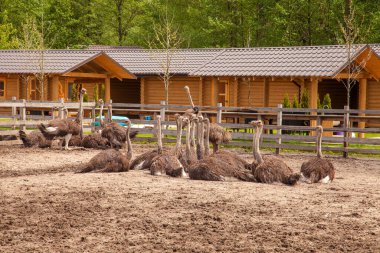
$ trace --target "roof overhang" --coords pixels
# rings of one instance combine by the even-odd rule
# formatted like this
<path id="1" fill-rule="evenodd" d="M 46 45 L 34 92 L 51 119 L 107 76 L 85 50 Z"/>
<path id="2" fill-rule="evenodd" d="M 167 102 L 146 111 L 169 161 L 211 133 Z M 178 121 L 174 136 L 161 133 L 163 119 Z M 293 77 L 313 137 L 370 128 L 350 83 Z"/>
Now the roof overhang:
<path id="1" fill-rule="evenodd" d="M 61 72 L 62 76 L 89 78 L 98 78 L 115 77 L 119 79 L 137 79 L 137 77 L 126 69 L 112 58 L 105 53 L 101 52 L 76 65 L 63 73 Z M 84 65 L 91 62 L 93 62 L 97 64 L 107 71 L 107 73 L 103 73 L 75 72 L 74 71 Z"/>

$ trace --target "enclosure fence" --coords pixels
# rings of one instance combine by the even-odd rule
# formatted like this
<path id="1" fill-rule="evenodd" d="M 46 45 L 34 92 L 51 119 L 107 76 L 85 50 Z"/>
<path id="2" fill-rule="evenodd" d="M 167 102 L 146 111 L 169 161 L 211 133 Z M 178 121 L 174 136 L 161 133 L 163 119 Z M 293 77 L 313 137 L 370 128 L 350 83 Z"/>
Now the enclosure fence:
<path id="1" fill-rule="evenodd" d="M 344 157 L 348 157 L 349 153 L 380 154 L 380 110 L 359 110 L 346 108 L 342 109 L 307 109 L 295 108 L 269 107 L 252 108 L 240 107 L 225 107 L 220 104 L 216 106 L 199 106 L 200 111 L 205 114 L 214 122 L 231 131 L 233 140 L 228 145 L 247 147 L 252 146 L 252 126 L 248 123 L 252 120 L 261 119 L 265 124 L 261 147 L 274 149 L 278 155 L 282 149 L 290 149 L 306 151 L 315 151 L 315 126 L 320 125 L 324 127 L 323 145 L 322 149 L 326 151 L 341 152 Z M 19 129 L 29 132 L 36 128 L 38 124 L 46 123 L 53 118 L 65 118 L 65 111 L 76 112 L 79 106 L 79 102 L 66 102 L 62 100 L 54 102 L 17 100 L 14 98 L 9 101 L 0 101 L 0 128 L 0 145 L 22 144 L 20 140 L 8 140 L 5 136 L 18 135 Z M 163 131 L 165 137 L 163 141 L 168 143 L 176 141 L 172 136 L 176 136 L 175 124 L 173 114 L 182 113 L 191 106 L 184 105 L 166 105 L 164 100 L 159 104 L 139 104 L 115 103 L 111 101 L 105 104 L 105 114 L 110 117 L 112 114 L 127 115 L 131 118 L 133 130 L 137 130 L 144 135 L 137 136 L 136 140 L 146 142 L 157 141 L 154 137 L 155 132 L 154 127 L 156 123 L 153 116 L 159 114 L 165 120 L 161 123 L 166 126 Z M 83 102 L 84 113 L 83 126 L 86 132 L 95 132 L 96 116 L 99 112 L 99 105 L 94 102 Z M 40 112 L 50 112 L 48 116 Z M 38 112 L 36 116 L 30 112 Z M 364 124 L 368 125 L 372 127 L 364 127 Z M 334 127 L 334 123 L 339 125 Z"/>

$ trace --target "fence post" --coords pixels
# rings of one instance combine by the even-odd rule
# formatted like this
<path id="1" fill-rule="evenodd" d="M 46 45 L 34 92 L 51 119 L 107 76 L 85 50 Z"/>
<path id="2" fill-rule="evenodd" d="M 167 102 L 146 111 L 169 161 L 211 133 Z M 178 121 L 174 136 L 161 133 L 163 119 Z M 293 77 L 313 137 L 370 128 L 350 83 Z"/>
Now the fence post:
<path id="1" fill-rule="evenodd" d="M 16 122 L 17 109 L 14 105 L 12 108 L 12 115 L 13 123 L 12 130 L 15 130 L 16 128 L 15 124 Z M 16 103 L 14 102 L 16 102 L 16 98 L 14 95 L 12 98 L 12 102 Z"/>
<path id="2" fill-rule="evenodd" d="M 222 122 L 222 111 L 221 107 L 223 106 L 222 103 L 217 103 L 217 119 L 216 119 L 219 124 Z"/>
<path id="3" fill-rule="evenodd" d="M 25 126 L 26 122 L 26 100 L 24 99 L 22 99 L 23 106 L 21 107 L 20 108 L 21 120 L 23 124 L 20 125 L 20 130 L 26 131 L 26 124 Z"/>
<path id="4" fill-rule="evenodd" d="M 109 100 L 108 109 L 108 121 L 111 122 L 112 122 L 112 100 Z"/>
<path id="5" fill-rule="evenodd" d="M 349 154 L 348 148 L 349 146 L 349 139 L 351 138 L 350 134 L 351 134 L 349 130 L 350 126 L 350 122 L 349 117 L 350 117 L 349 110 L 349 106 L 344 106 L 344 125 L 343 123 L 344 129 L 344 141 L 343 145 L 344 147 L 343 156 L 344 158 L 348 158 Z"/>
<path id="6" fill-rule="evenodd" d="M 282 126 L 282 110 L 283 106 L 282 104 L 278 104 L 277 121 L 277 126 Z M 281 145 L 282 139 L 281 141 L 282 129 L 277 129 L 277 136 L 278 136 L 277 140 L 277 144 L 280 145 Z M 280 154 L 280 150 L 281 150 L 279 146 L 276 149 L 276 153 L 277 155 Z"/>
<path id="7" fill-rule="evenodd" d="M 61 105 L 59 107 L 59 117 L 60 119 L 64 119 L 64 100 L 65 99 L 61 98 L 60 97 L 59 102 Z"/>

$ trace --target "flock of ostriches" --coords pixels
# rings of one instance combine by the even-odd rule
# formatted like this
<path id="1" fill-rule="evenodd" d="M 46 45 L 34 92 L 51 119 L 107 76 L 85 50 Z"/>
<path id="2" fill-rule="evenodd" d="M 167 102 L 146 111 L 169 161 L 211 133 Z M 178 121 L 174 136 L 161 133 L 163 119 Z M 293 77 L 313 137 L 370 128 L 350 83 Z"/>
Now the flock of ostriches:
<path id="1" fill-rule="evenodd" d="M 193 109 L 189 109 L 182 115 L 176 114 L 177 135 L 175 148 L 163 147 L 162 140 L 162 126 L 161 117 L 157 116 L 156 132 L 157 138 L 157 148 L 144 153 L 132 159 L 133 150 L 131 140 L 137 133 L 131 133 L 131 122 L 127 119 L 125 127 L 113 122 L 103 122 L 102 117 L 103 104 L 100 100 L 101 107 L 100 112 L 100 128 L 97 132 L 82 138 L 81 133 L 81 123 L 83 95 L 87 91 L 83 88 L 80 93 L 80 104 L 76 120 L 64 119 L 55 119 L 44 125 L 39 125 L 39 130 L 34 131 L 27 135 L 22 130 L 19 135 L 25 146 L 50 147 L 53 139 L 60 139 L 61 148 L 69 149 L 68 145 L 82 146 L 88 148 L 96 148 L 105 149 L 93 157 L 89 162 L 82 166 L 79 172 L 83 173 L 90 172 L 125 172 L 131 170 L 150 170 L 151 175 L 166 175 L 174 177 L 188 177 L 194 180 L 223 181 L 236 180 L 263 183 L 282 183 L 288 185 L 294 185 L 300 180 L 309 183 L 330 183 L 335 177 L 335 168 L 329 160 L 323 158 L 321 150 L 323 127 L 316 126 L 317 142 L 317 156 L 302 164 L 300 172 L 295 172 L 282 160 L 278 157 L 270 155 L 262 156 L 259 149 L 261 136 L 263 129 L 263 124 L 260 120 L 250 122 L 254 131 L 252 144 L 254 161 L 249 163 L 234 152 L 219 149 L 218 144 L 228 142 L 231 138 L 231 134 L 218 125 L 210 122 L 208 118 L 204 118 L 197 108 L 193 106 L 190 93 L 187 89 Z M 185 130 L 185 146 L 182 145 L 182 136 Z M 213 153 L 210 152 L 210 141 L 213 146 Z"/>

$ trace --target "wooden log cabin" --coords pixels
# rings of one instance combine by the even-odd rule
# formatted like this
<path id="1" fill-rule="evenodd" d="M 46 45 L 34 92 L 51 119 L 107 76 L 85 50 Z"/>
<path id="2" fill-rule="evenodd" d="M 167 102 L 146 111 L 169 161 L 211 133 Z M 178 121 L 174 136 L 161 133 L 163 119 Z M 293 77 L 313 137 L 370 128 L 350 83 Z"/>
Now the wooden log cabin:
<path id="1" fill-rule="evenodd" d="M 351 62 L 347 60 L 346 46 L 335 45 L 331 46 L 316 46 L 252 48 L 184 49 L 171 53 L 170 71 L 172 75 L 170 85 L 169 104 L 189 104 L 183 86 L 189 85 L 196 105 L 214 105 L 221 103 L 226 106 L 251 107 L 275 107 L 282 102 L 286 93 L 292 100 L 295 95 L 298 99 L 303 89 L 307 88 L 310 94 L 310 108 L 316 108 L 318 95 L 321 100 L 326 93 L 330 94 L 333 108 L 343 108 L 346 103 L 346 90 L 342 82 L 349 76 L 348 66 L 361 66 L 360 71 L 352 75 L 357 82 L 351 93 L 351 109 L 380 109 L 380 45 L 357 45 L 353 46 Z M 134 48 L 124 48 L 104 46 L 97 46 L 84 50 L 49 50 L 44 53 L 44 71 L 47 75 L 45 100 L 70 99 L 70 88 L 73 83 L 80 84 L 89 91 L 89 101 L 93 100 L 93 89 L 96 84 L 105 85 L 105 99 L 120 103 L 158 104 L 164 97 L 164 85 L 159 75 L 163 72 L 162 63 L 165 58 L 165 53 L 158 50 L 149 50 Z M 17 99 L 40 99 L 36 87 L 36 77 L 41 69 L 39 52 L 25 51 L 0 50 L 0 99 L 10 100 L 14 95 Z M 33 77 L 25 84 L 25 75 Z M 362 122 L 359 127 L 366 127 Z M 369 121 L 368 125 L 376 126 Z"/>

